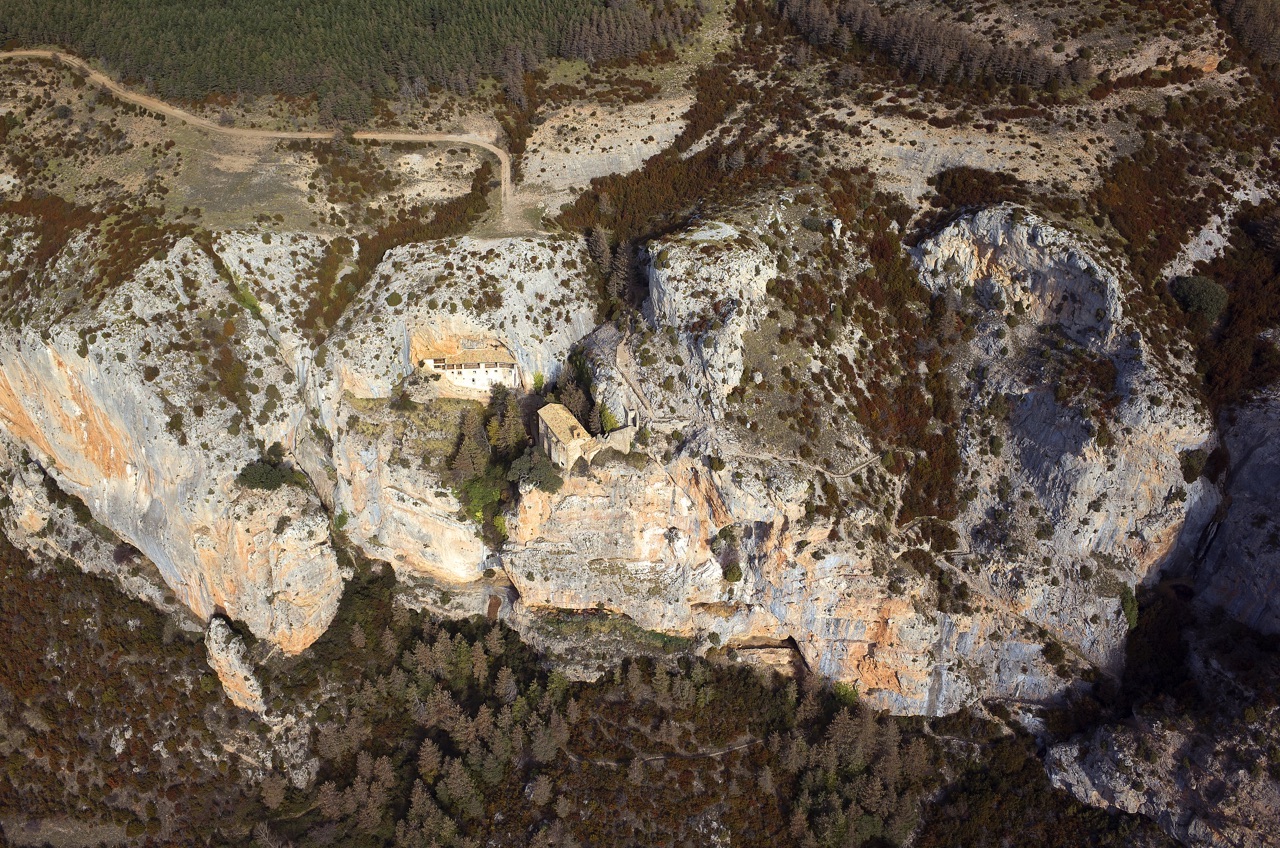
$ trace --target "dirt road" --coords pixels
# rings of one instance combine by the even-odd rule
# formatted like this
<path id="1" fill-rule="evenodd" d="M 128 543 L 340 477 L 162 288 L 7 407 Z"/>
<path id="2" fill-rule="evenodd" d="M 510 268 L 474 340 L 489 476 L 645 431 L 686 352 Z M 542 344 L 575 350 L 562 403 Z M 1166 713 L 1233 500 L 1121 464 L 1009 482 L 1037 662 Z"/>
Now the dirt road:
<path id="1" fill-rule="evenodd" d="M 334 132 L 281 131 L 224 126 L 186 111 L 166 102 L 128 89 L 75 56 L 56 51 L 32 49 L 0 52 L 0 60 L 25 59 L 44 59 L 57 61 L 85 74 L 88 80 L 109 91 L 119 99 L 207 131 L 230 137 L 263 140 L 320 140 L 334 138 Z M 354 134 L 355 139 L 381 142 L 436 143 L 451 143 L 481 148 L 494 156 L 500 164 L 501 184 L 501 214 L 504 228 L 513 231 L 520 228 L 520 222 L 516 220 L 511 160 L 508 152 L 481 138 L 470 134 L 427 133 L 423 134 L 370 131 L 361 131 Z"/>

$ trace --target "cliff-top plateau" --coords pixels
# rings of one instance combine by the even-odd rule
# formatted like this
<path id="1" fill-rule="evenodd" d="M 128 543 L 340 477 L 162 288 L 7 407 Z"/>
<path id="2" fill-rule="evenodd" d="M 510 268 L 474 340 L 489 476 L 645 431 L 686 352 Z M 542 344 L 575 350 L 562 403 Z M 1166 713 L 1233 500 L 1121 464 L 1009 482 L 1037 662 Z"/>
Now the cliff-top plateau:
<path id="1" fill-rule="evenodd" d="M 192 8 L 111 0 L 0 0 L 0 839 L 0 845 L 439 846 L 539 845 L 1059 846 L 1276 846 L 1280 780 L 1280 7 L 1275 0 L 1117 0 L 1082 4 L 851 0 L 575 0 L 299 6 L 269 0 Z"/>

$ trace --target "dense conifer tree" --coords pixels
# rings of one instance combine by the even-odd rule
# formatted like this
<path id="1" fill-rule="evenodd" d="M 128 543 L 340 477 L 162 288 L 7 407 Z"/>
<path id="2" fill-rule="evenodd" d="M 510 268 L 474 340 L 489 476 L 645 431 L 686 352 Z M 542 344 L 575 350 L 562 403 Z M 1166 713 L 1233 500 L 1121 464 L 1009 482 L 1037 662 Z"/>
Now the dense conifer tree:
<path id="1" fill-rule="evenodd" d="M 323 115 L 333 121 L 357 122 L 369 116 L 373 100 L 440 87 L 463 95 L 473 91 L 482 75 L 499 77 L 514 104 L 526 108 L 523 75 L 551 55 L 610 62 L 676 41 L 700 19 L 699 7 L 678 6 L 661 0 L 626 0 L 605 4 L 597 0 L 370 0 L 357 4 L 342 0 L 223 0 L 217 3 L 158 3 L 147 0 L 0 0 L 0 42 L 15 40 L 28 44 L 55 44 L 104 62 L 110 70 L 132 81 L 150 81 L 160 96 L 196 100 L 211 94 L 227 95 L 277 93 L 293 96 L 316 96 Z"/>

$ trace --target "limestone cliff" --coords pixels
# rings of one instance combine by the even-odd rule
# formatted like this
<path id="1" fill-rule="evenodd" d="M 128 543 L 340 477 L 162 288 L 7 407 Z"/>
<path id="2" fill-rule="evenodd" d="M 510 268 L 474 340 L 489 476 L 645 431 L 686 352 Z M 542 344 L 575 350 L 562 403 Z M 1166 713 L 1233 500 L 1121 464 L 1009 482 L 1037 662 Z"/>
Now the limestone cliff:
<path id="1" fill-rule="evenodd" d="M 266 707 L 261 686 L 245 659 L 245 646 L 242 639 L 233 632 L 223 617 L 215 616 L 209 623 L 205 640 L 208 659 L 229 698 L 236 706 L 252 712 L 263 713 Z"/>
<path id="2" fill-rule="evenodd" d="M 927 286 L 979 316 L 954 368 L 967 401 L 961 436 L 966 474 L 959 547 L 922 571 L 903 560 L 919 543 L 910 526 L 887 531 L 877 510 L 858 510 L 861 534 L 833 542 L 830 524 L 805 514 L 812 479 L 823 470 L 753 450 L 723 417 L 724 394 L 744 373 L 743 334 L 767 323 L 767 283 L 778 271 L 759 235 L 745 226 L 707 225 L 691 234 L 653 245 L 652 334 L 590 338 L 597 389 L 622 407 L 642 410 L 655 440 L 646 452 L 594 466 L 554 496 L 533 492 L 522 498 L 505 561 L 524 609 L 605 608 L 647 627 L 727 646 L 794 641 L 811 668 L 858 684 L 872 701 L 899 712 L 945 713 L 984 695 L 1040 701 L 1062 690 L 1070 674 L 1057 672 L 1043 650 L 1051 640 L 1066 645 L 1068 659 L 1118 674 L 1127 625 L 1120 598 L 1153 570 L 1174 541 L 1190 503 L 1206 496 L 1203 483 L 1184 483 L 1179 454 L 1211 440 L 1208 420 L 1188 396 L 1175 372 L 1151 353 L 1124 312 L 1121 282 L 1078 241 L 1022 212 L 1003 207 L 961 220 L 917 249 L 916 259 Z M 948 605 L 931 583 L 938 579 L 971 601 Z"/>
<path id="3" fill-rule="evenodd" d="M 1274 654 L 1276 534 L 1270 508 L 1280 467 L 1272 437 L 1278 419 L 1274 387 L 1221 417 L 1222 446 L 1207 469 L 1206 492 L 1188 518 L 1165 573 L 1169 579 L 1151 599 L 1149 640 L 1163 636 L 1165 641 L 1135 654 L 1138 660 L 1126 675 L 1153 682 L 1159 694 L 1125 710 L 1127 720 L 1107 722 L 1051 748 L 1045 762 L 1052 782 L 1091 806 L 1146 815 L 1181 843 L 1192 846 L 1280 845 L 1272 825 L 1280 812 L 1280 797 L 1275 740 L 1280 732 L 1274 696 L 1280 676 Z M 1202 453 L 1190 467 L 1196 473 L 1206 458 Z M 1154 659 L 1155 671 L 1143 666 Z"/>
<path id="4" fill-rule="evenodd" d="M 313 235 L 223 233 L 203 246 L 184 238 L 115 287 L 93 308 L 76 306 L 78 290 L 94 273 L 104 248 L 88 233 L 75 237 L 46 269 L 46 287 L 20 330 L 0 338 L 0 419 L 10 443 L 8 525 L 35 547 L 50 510 L 33 499 L 45 474 L 68 494 L 85 502 L 95 521 L 141 551 L 177 599 L 202 619 L 222 611 L 288 651 L 302 650 L 327 627 L 344 585 L 328 536 L 331 514 L 355 542 L 399 567 L 456 581 L 476 580 L 488 555 L 434 466 L 452 447 L 439 442 L 451 423 L 388 410 L 393 391 L 413 390 L 421 401 L 439 394 L 416 376 L 415 352 L 442 338 L 501 341 L 515 353 L 528 383 L 539 371 L 552 375 L 591 322 L 586 252 L 573 240 L 456 241 L 391 252 L 344 322 L 317 348 L 300 326 L 308 302 L 297 293 L 333 248 Z M 309 473 L 315 492 L 291 485 L 265 493 L 238 483 L 237 473 L 276 441 Z M 11 267 L 21 267 L 38 246 L 21 219 L 10 220 Z"/>
<path id="5" fill-rule="evenodd" d="M 553 378 L 573 345 L 590 331 L 593 316 L 587 254 L 580 241 L 562 238 L 489 240 L 462 238 L 440 243 L 399 248 L 388 252 L 375 275 L 315 357 L 306 382 L 311 424 L 300 438 L 323 442 L 325 447 L 302 454 L 312 479 L 331 478 L 330 508 L 345 521 L 345 532 L 371 556 L 391 562 L 398 569 L 455 582 L 475 581 L 482 575 L 488 555 L 469 520 L 458 517 L 460 506 L 442 476 L 444 459 L 452 451 L 459 405 L 437 404 L 428 412 L 415 411 L 419 402 L 438 399 L 442 385 L 421 372 L 423 353 L 442 342 L 499 342 L 516 356 L 523 384 L 530 387 L 539 373 Z M 404 396 L 394 410 L 388 402 L 398 392 Z"/>
<path id="6" fill-rule="evenodd" d="M 78 234 L 52 261 L 35 268 L 45 282 L 17 331 L 0 338 L 0 414 L 7 453 L 5 525 L 21 544 L 113 573 L 163 606 L 167 592 L 203 620 L 221 611 L 290 653 L 305 648 L 327 627 L 345 584 L 328 535 L 331 519 L 372 557 L 384 559 L 403 571 L 455 582 L 477 580 L 489 555 L 440 474 L 464 399 L 443 399 L 418 368 L 419 352 L 441 341 L 499 341 L 516 355 L 524 383 L 554 373 L 592 323 L 592 283 L 583 246 L 573 239 L 459 240 L 391 251 L 339 327 L 329 328 L 323 345 L 304 329 L 308 298 L 300 294 L 329 256 L 339 256 L 342 274 L 353 266 L 359 247 L 305 235 L 228 232 L 199 243 L 182 238 L 90 305 L 80 305 L 80 289 L 98 274 L 105 248 L 91 233 Z M 141 566 L 111 561 L 114 542 L 59 542 L 43 529 L 57 512 L 43 494 L 43 479 L 86 505 L 94 523 L 140 550 L 136 563 L 156 565 L 151 579 L 129 576 Z M 236 475 L 276 441 L 312 484 L 259 491 L 242 484 Z M 6 267 L 22 268 L 40 245 L 25 219 L 10 219 Z"/>
<path id="7" fill-rule="evenodd" d="M 688 386 L 690 398 L 722 400 L 741 380 L 743 365 L 743 335 L 747 330 L 758 329 L 763 312 L 758 308 L 765 298 L 768 284 L 778 276 L 777 257 L 754 236 L 728 223 L 713 223 L 668 239 L 654 246 L 650 270 L 650 317 L 657 327 L 674 332 L 692 358 Z"/>
<path id="8" fill-rule="evenodd" d="M 390 250 L 334 326 L 306 328 L 306 286 L 338 255 L 338 280 L 353 267 L 359 247 L 302 235 L 233 233 L 176 241 L 88 309 L 73 299 L 102 249 L 88 233 L 71 241 L 48 271 L 48 288 L 21 329 L 0 335 L 0 422 L 9 441 L 5 521 L 34 547 L 42 508 L 33 487 L 44 475 L 87 505 L 95 520 L 143 552 L 179 601 L 205 621 L 220 611 L 289 652 L 310 645 L 332 618 L 344 582 L 329 537 L 331 523 L 369 556 L 391 563 L 403 579 L 472 586 L 460 594 L 488 606 L 485 569 L 505 570 L 519 597 L 496 608 L 524 623 L 557 610 L 608 610 L 646 628 L 684 637 L 697 649 L 795 645 L 812 669 L 858 684 L 868 699 L 893 711 L 939 714 L 989 696 L 1039 701 L 1055 697 L 1082 666 L 1115 670 L 1126 628 L 1120 600 L 1167 552 L 1189 509 L 1207 502 L 1206 485 L 1182 481 L 1181 451 L 1211 446 L 1208 421 L 1180 388 L 1179 364 L 1157 358 L 1126 315 L 1119 277 L 1073 237 L 1016 210 L 1000 208 L 962 219 L 918 248 L 915 258 L 925 284 L 973 322 L 950 367 L 965 407 L 960 434 L 965 469 L 957 551 L 930 550 L 916 525 L 891 523 L 905 483 L 851 417 L 838 434 L 846 469 L 765 441 L 731 409 L 731 391 L 769 369 L 783 256 L 776 245 L 815 239 L 862 262 L 850 240 L 750 218 L 709 224 L 649 245 L 653 284 L 643 320 L 594 330 L 596 277 L 581 241 L 568 238 L 454 239 Z M 514 353 L 525 388 L 540 374 L 551 380 L 578 342 L 584 343 L 595 396 L 623 423 L 644 424 L 629 457 L 607 451 L 554 495 L 528 488 L 506 519 L 511 541 L 501 552 L 487 550 L 445 480 L 462 410 L 479 399 L 445 386 L 420 367 L 423 352 L 439 344 L 501 344 Z M 244 486 L 236 475 L 275 441 L 311 483 L 262 491 Z M 787 349 L 785 367 L 821 371 L 825 361 Z M 12 265 L 36 243 L 12 220 Z M 858 330 L 832 347 L 858 360 Z M 829 514 L 837 502 L 847 520 L 838 528 Z"/>
<path id="9" fill-rule="evenodd" d="M 1208 607 L 1219 607 L 1244 624 L 1265 633 L 1280 633 L 1280 519 L 1275 514 L 1274 499 L 1280 483 L 1280 440 L 1275 436 L 1280 425 L 1280 394 L 1274 388 L 1240 408 L 1227 411 L 1222 429 L 1229 465 L 1221 484 L 1224 502 L 1218 518 L 1192 539 L 1194 544 L 1191 551 L 1198 599 Z"/>
<path id="10" fill-rule="evenodd" d="M 255 441 L 279 441 L 291 425 L 283 407 L 291 388 L 270 338 L 251 314 L 236 304 L 208 256 L 188 238 L 177 243 L 166 255 L 148 262 L 95 305 L 81 304 L 80 287 L 98 256 L 91 236 L 74 239 L 48 273 L 41 299 L 30 306 L 21 327 L 0 337 L 0 419 L 4 430 L 63 491 L 83 501 L 97 521 L 144 553 L 179 600 L 203 619 L 222 609 L 291 653 L 305 648 L 326 628 L 344 585 L 328 537 L 328 520 L 315 497 L 293 487 L 264 495 L 235 484 L 236 472 L 259 454 Z M 217 374 L 223 362 L 243 363 L 244 372 Z M 241 376 L 240 385 L 229 385 L 227 376 Z"/>
<path id="11" fill-rule="evenodd" d="M 1053 784 L 1074 794 L 1080 801 L 1099 808 L 1146 815 L 1182 844 L 1192 846 L 1280 845 L 1273 826 L 1280 811 L 1280 798 L 1274 781 L 1234 765 L 1232 749 L 1241 739 L 1211 739 L 1174 719 L 1143 722 L 1141 727 L 1104 726 L 1085 739 L 1056 746 L 1049 753 L 1047 765 Z"/>
<path id="12" fill-rule="evenodd" d="M 983 592 L 1001 598 L 1105 668 L 1119 671 L 1125 626 L 1118 595 L 1126 588 L 1151 577 L 1173 546 L 1189 509 L 1210 495 L 1204 480 L 1184 481 L 1182 454 L 1212 446 L 1212 424 L 1176 367 L 1153 352 L 1124 308 L 1124 290 L 1118 277 L 1072 237 L 1019 210 L 998 207 L 958 221 L 916 251 L 924 282 L 934 291 L 960 301 L 976 301 L 981 315 L 974 338 L 959 364 L 969 384 L 962 447 L 967 479 L 961 483 L 968 503 L 956 524 L 970 554 L 981 556 Z"/>
<path id="13" fill-rule="evenodd" d="M 1229 622 L 1192 624 L 1180 634 L 1178 645 L 1165 645 L 1164 652 L 1187 655 L 1183 668 L 1165 668 L 1157 684 L 1177 691 L 1138 704 L 1125 720 L 1105 724 L 1051 747 L 1045 763 L 1052 782 L 1091 806 L 1146 815 L 1182 844 L 1194 846 L 1280 845 L 1274 823 L 1280 813 L 1280 783 L 1275 753 L 1280 717 L 1272 698 L 1280 671 L 1270 644 Z"/>

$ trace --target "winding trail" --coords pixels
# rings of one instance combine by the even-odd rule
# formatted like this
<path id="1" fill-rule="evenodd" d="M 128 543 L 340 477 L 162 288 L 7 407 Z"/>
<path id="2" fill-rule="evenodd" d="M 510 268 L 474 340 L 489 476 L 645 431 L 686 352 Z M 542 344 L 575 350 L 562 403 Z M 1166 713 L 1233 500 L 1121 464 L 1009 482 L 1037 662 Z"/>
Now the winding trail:
<path id="1" fill-rule="evenodd" d="M 77 57 L 54 50 L 24 49 L 0 52 L 0 60 L 41 59 L 56 61 L 84 74 L 88 80 L 107 90 L 121 100 L 180 121 L 190 126 L 228 137 L 255 140 L 323 140 L 335 138 L 334 132 L 304 131 L 284 131 L 224 126 L 186 111 L 167 102 L 130 90 Z M 414 133 L 376 131 L 354 132 L 354 139 L 379 142 L 436 143 L 452 143 L 480 148 L 494 156 L 499 161 L 501 178 L 501 215 L 504 229 L 512 232 L 522 228 L 513 215 L 515 208 L 511 158 L 508 152 L 474 134 Z"/>

